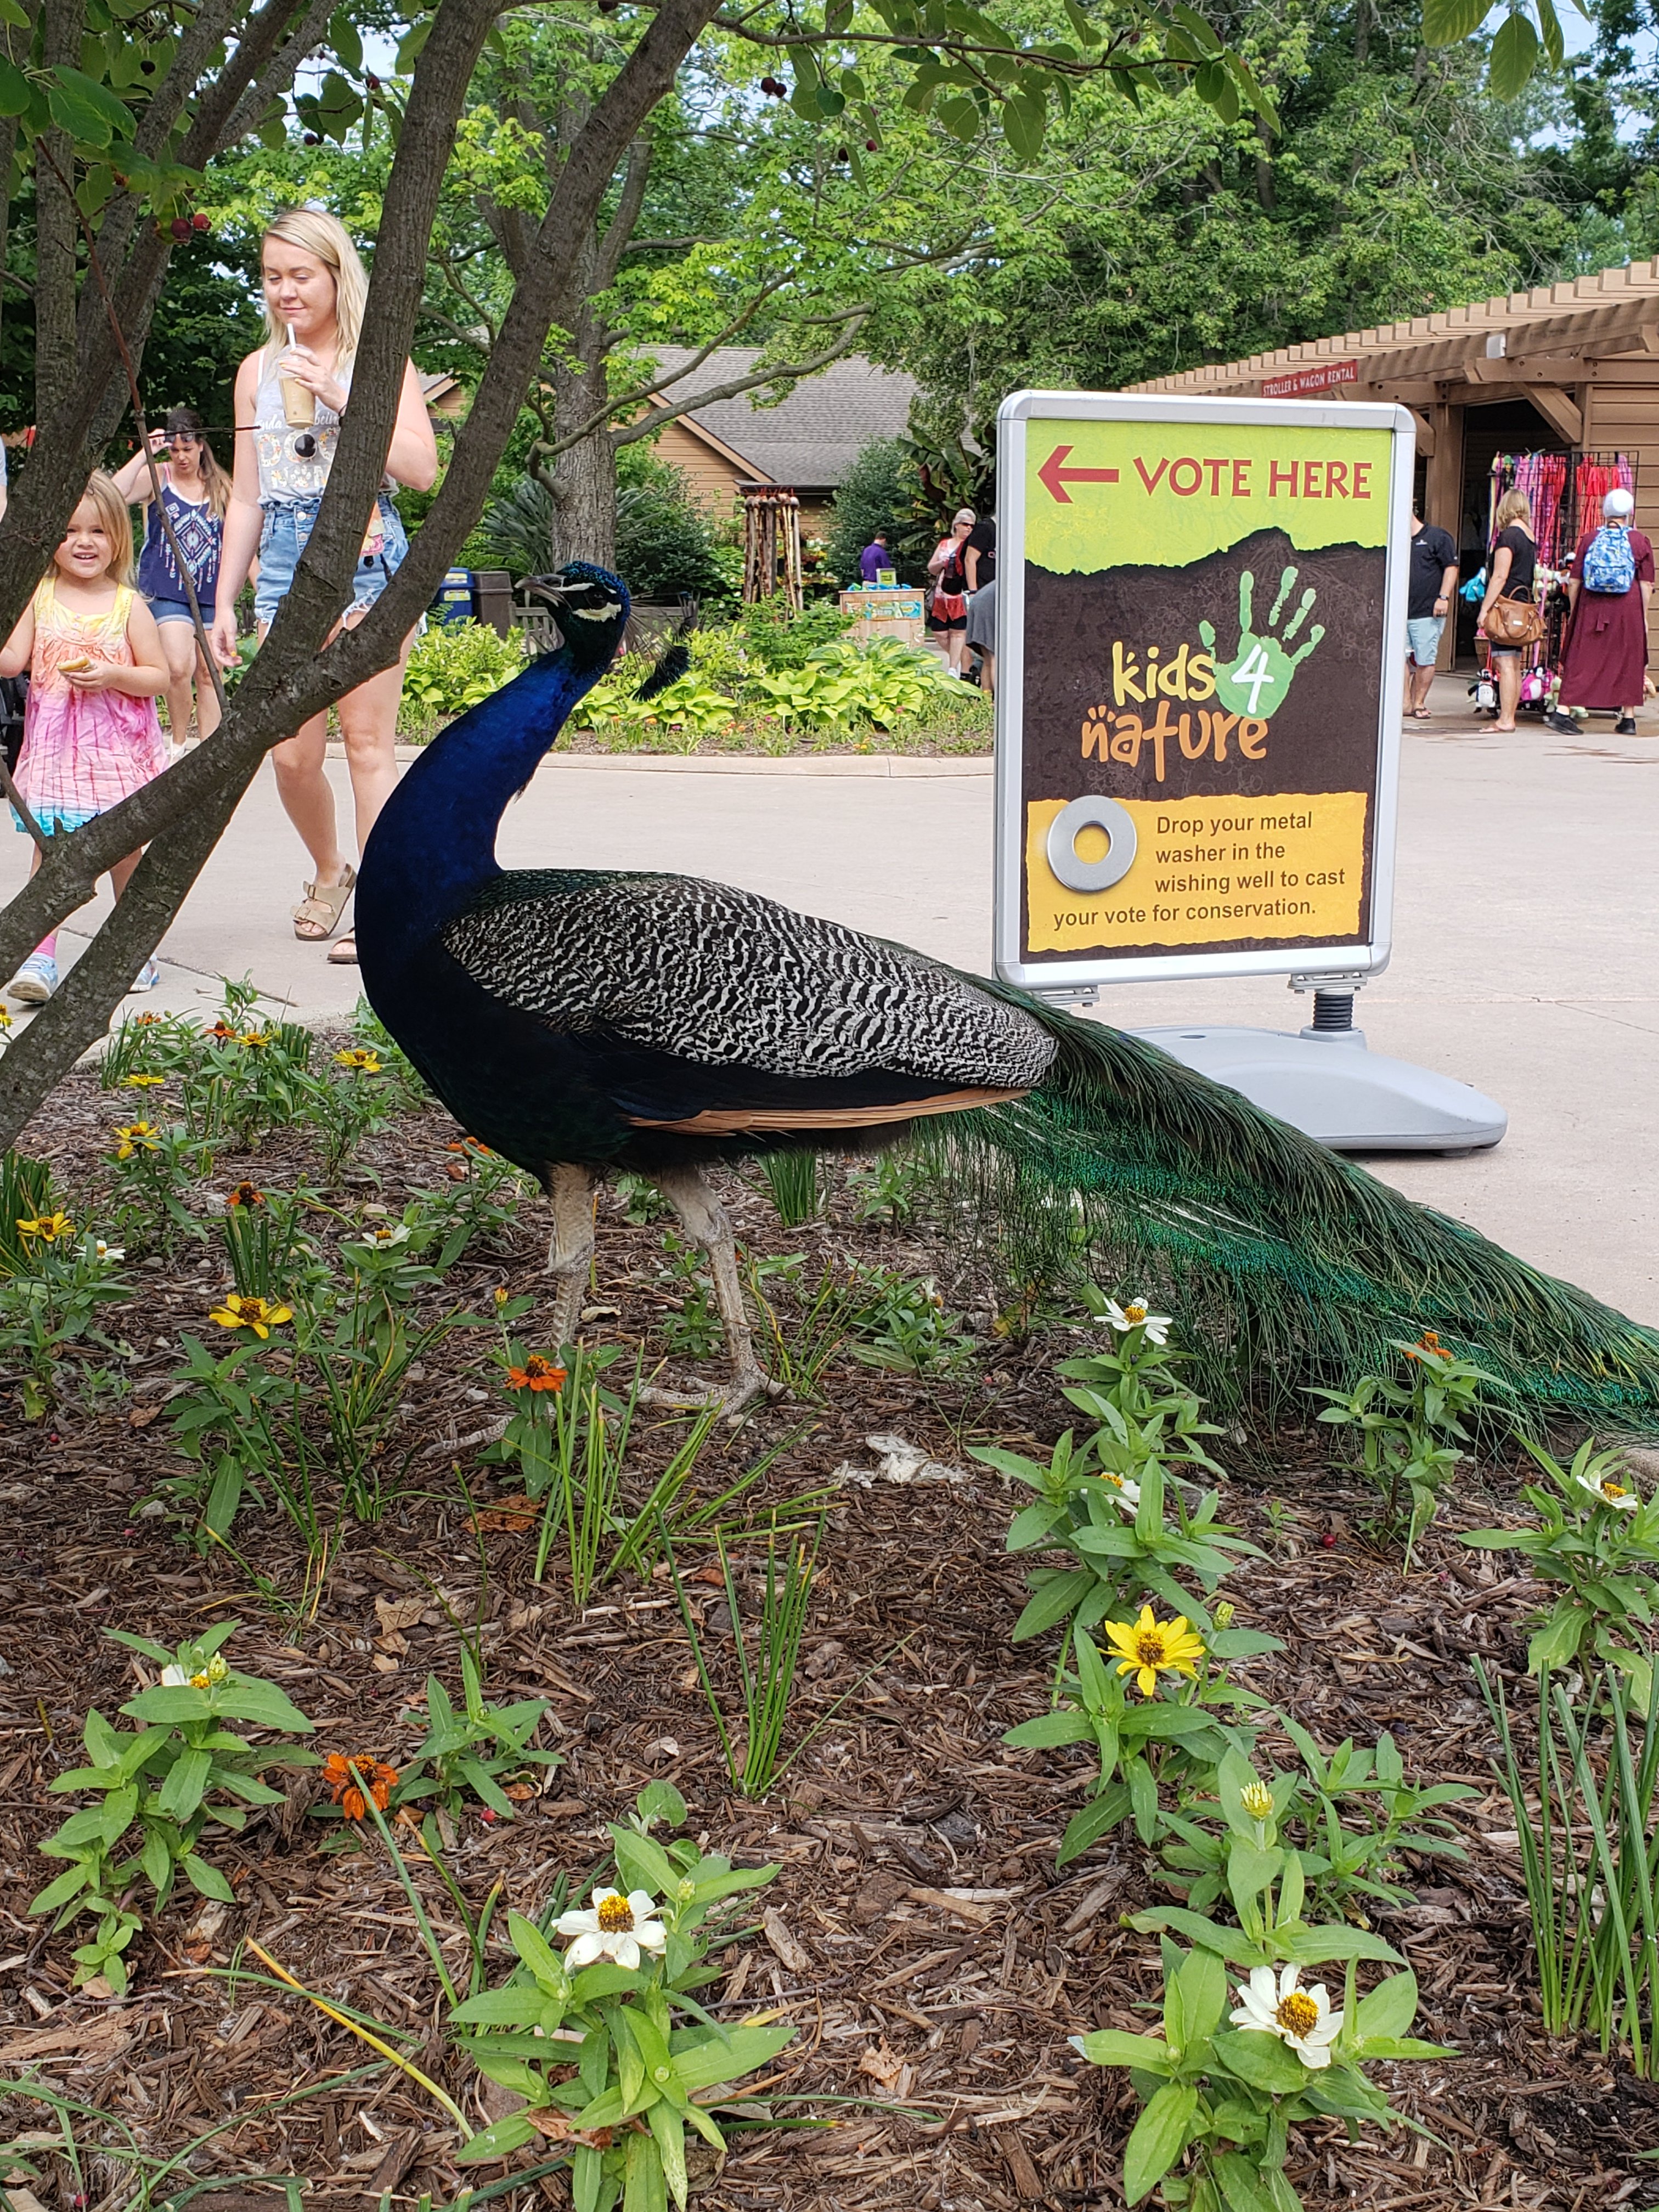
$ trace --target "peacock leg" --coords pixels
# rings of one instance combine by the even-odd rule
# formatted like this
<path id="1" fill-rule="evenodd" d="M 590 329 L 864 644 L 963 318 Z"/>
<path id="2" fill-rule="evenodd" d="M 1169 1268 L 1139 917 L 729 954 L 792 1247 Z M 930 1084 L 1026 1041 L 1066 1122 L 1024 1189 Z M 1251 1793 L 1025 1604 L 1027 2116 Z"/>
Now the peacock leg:
<path id="1" fill-rule="evenodd" d="M 734 1413 L 772 1387 L 756 1358 L 751 1331 L 738 1273 L 734 1239 L 730 1221 L 700 1167 L 656 1171 L 652 1179 L 677 1212 L 687 1237 L 707 1254 L 734 1374 L 725 1390 L 708 1395 L 702 1401 L 673 1400 L 665 1392 L 647 1393 L 656 1402 L 720 1402 Z"/>
<path id="2" fill-rule="evenodd" d="M 594 1247 L 594 1194 L 598 1178 L 586 1167 L 562 1163 L 552 1168 L 548 1182 L 554 1220 L 545 1271 L 557 1278 L 552 1340 L 556 1348 L 574 1341 L 584 1294 L 587 1289 Z"/>

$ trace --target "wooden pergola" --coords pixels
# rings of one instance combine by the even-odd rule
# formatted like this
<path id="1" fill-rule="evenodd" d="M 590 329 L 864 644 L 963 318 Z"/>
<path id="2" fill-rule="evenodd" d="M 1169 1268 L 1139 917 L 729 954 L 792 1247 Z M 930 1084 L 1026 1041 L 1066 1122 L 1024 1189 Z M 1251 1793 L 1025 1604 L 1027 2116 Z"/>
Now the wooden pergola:
<path id="1" fill-rule="evenodd" d="M 1637 525 L 1659 542 L 1659 258 L 1451 309 L 1152 380 L 1133 389 L 1168 394 L 1304 396 L 1340 400 L 1385 399 L 1406 404 L 1417 420 L 1419 454 L 1425 459 L 1423 515 L 1461 537 L 1466 497 L 1465 449 L 1471 410 L 1524 401 L 1538 417 L 1540 445 L 1626 453 L 1637 466 Z"/>

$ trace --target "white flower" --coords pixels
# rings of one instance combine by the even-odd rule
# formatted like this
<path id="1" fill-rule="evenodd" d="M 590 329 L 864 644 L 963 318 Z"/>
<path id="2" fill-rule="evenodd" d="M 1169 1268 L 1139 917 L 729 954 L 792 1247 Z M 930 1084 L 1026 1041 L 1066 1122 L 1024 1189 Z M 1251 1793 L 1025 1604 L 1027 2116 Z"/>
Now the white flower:
<path id="1" fill-rule="evenodd" d="M 409 1241 L 411 1232 L 407 1225 L 400 1224 L 392 1228 L 382 1222 L 379 1224 L 371 1224 L 362 1242 L 373 1248 L 380 1248 L 400 1245 Z"/>
<path id="2" fill-rule="evenodd" d="M 1580 1476 L 1576 1478 L 1579 1486 L 1597 1504 L 1609 1506 L 1619 1511 L 1633 1512 L 1638 1509 L 1640 1499 L 1637 1493 L 1609 1476 L 1598 1481 Z"/>
<path id="3" fill-rule="evenodd" d="M 1160 1348 L 1165 1344 L 1172 1317 L 1152 1313 L 1146 1299 L 1135 1298 L 1121 1307 L 1115 1300 L 1107 1299 L 1104 1318 L 1119 1334 L 1126 1334 L 1137 1328 L 1144 1328 L 1146 1341 Z"/>
<path id="4" fill-rule="evenodd" d="M 1238 1988 L 1239 2007 L 1230 2014 L 1232 2024 L 1242 2029 L 1266 2032 L 1284 2039 L 1309 2069 L 1322 2069 L 1331 2064 L 1330 2046 L 1343 2027 L 1343 2011 L 1331 2011 L 1326 1986 L 1320 1983 L 1305 1990 L 1298 1988 L 1299 1966 L 1285 1966 L 1276 1980 L 1272 1966 L 1258 1966 L 1251 1972 L 1248 1986 Z"/>
<path id="5" fill-rule="evenodd" d="M 566 1911 L 556 1925 L 558 1936 L 576 1938 L 565 1955 L 565 1966 L 574 1972 L 606 1956 L 629 1971 L 639 1966 L 641 1951 L 661 1953 L 666 1945 L 666 1929 L 654 1915 L 658 1909 L 649 1893 L 636 1891 L 624 1894 L 612 1889 L 596 1890 L 591 1910 Z"/>
<path id="6" fill-rule="evenodd" d="M 1116 1500 L 1132 1510 L 1138 1507 L 1140 1498 L 1140 1486 L 1133 1480 L 1103 1469 L 1098 1478 L 1111 1492 Z"/>
<path id="7" fill-rule="evenodd" d="M 160 1680 L 161 1686 L 189 1686 L 190 1678 L 184 1668 L 175 1664 L 170 1664 L 163 1668 Z"/>
<path id="8" fill-rule="evenodd" d="M 95 1244 L 96 1255 L 100 1260 L 112 1262 L 123 1260 L 125 1256 L 125 1248 L 109 1246 L 103 1239 L 97 1239 Z"/>

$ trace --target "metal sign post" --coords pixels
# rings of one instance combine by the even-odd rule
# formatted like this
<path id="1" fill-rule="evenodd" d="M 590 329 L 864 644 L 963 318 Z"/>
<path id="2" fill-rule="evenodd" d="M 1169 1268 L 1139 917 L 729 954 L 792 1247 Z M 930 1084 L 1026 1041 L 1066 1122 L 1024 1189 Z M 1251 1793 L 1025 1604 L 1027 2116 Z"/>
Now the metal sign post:
<path id="1" fill-rule="evenodd" d="M 1300 1034 L 1199 1025 L 1145 1033 L 1166 1049 L 1327 1142 L 1345 1148 L 1462 1149 L 1497 1143 L 1507 1125 L 1502 1109 L 1468 1086 L 1367 1051 L 1351 1019 L 1352 992 L 1389 960 L 1414 426 L 1404 408 L 1378 404 L 1022 392 L 1000 410 L 995 963 L 998 975 L 1032 990 L 1076 998 L 1111 981 L 1283 973 L 1316 994 L 1315 1023 Z"/>

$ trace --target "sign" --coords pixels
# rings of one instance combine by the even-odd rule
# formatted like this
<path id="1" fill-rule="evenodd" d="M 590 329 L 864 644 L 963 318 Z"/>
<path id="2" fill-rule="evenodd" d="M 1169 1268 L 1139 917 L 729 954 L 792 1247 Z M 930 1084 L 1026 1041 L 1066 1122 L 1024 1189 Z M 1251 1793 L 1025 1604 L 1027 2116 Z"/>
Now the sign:
<path id="1" fill-rule="evenodd" d="M 1261 382 L 1260 395 L 1265 398 L 1295 398 L 1358 381 L 1359 363 L 1356 358 L 1310 368 Z"/>
<path id="2" fill-rule="evenodd" d="M 996 970 L 1007 980 L 1039 989 L 1174 975 L 1376 972 L 1388 963 L 1414 426 L 1395 405 L 1023 392 L 1000 410 Z"/>

